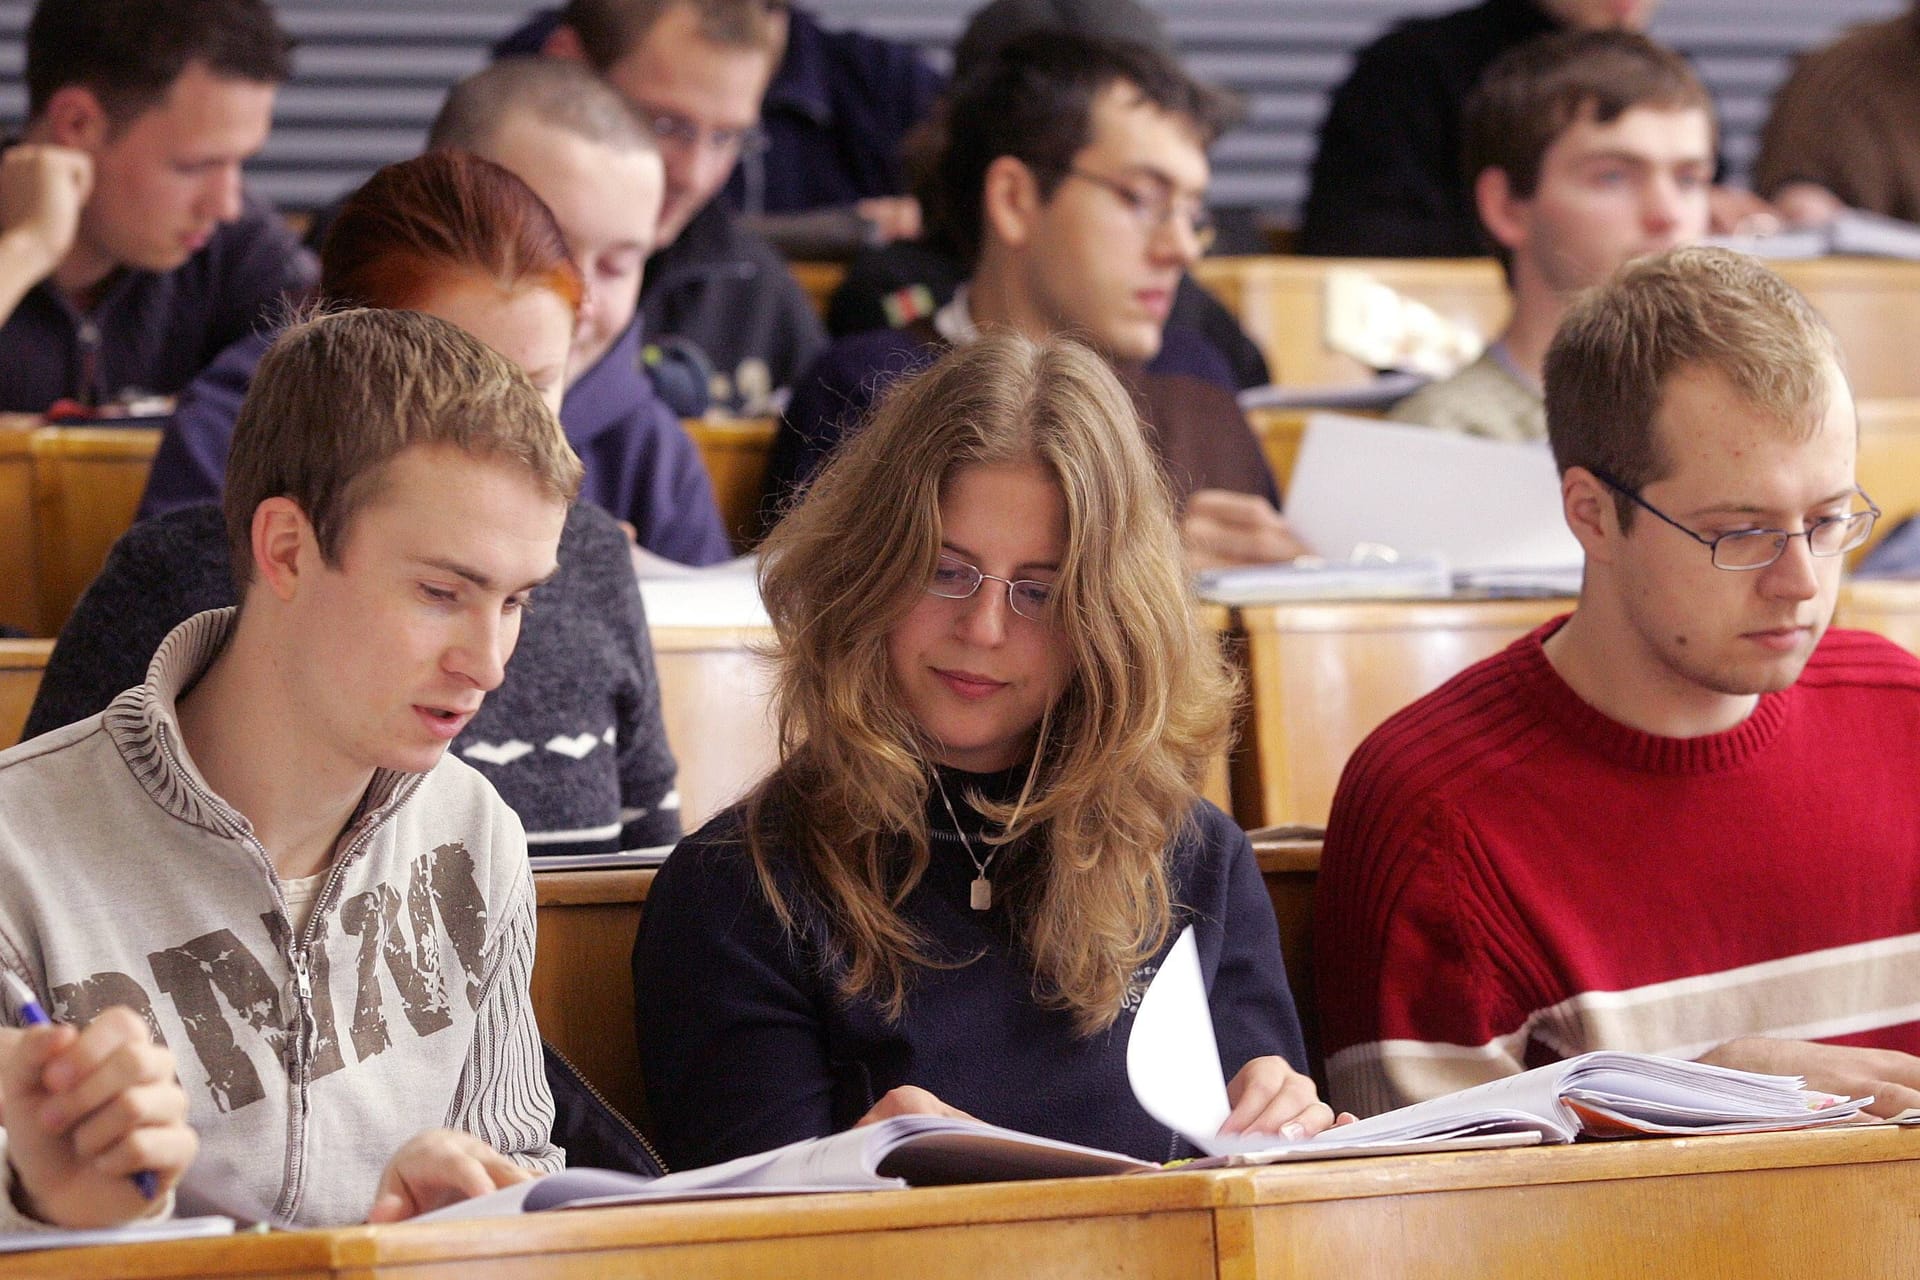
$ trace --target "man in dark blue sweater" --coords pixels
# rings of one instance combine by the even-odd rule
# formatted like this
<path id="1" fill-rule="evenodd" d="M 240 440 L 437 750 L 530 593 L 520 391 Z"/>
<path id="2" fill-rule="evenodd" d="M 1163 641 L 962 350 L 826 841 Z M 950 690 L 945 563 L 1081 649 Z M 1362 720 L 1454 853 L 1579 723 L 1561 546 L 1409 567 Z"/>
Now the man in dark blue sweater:
<path id="1" fill-rule="evenodd" d="M 277 86 L 288 76 L 288 41 L 263 0 L 225 0 L 184 5 L 155 0 L 108 4 L 90 0 L 39 4 L 26 32 L 28 113 L 24 135 L 0 150 L 0 411 L 41 413 L 63 398 L 91 408 L 179 390 L 223 348 L 249 331 L 284 295 L 311 285 L 314 266 L 272 210 L 244 194 L 240 169 L 267 139 Z"/>

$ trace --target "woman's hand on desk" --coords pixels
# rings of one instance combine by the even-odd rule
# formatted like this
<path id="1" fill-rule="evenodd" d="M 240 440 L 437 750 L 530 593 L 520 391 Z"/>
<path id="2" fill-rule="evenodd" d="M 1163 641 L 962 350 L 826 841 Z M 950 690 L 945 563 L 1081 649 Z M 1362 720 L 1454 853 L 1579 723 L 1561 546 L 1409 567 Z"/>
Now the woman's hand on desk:
<path id="1" fill-rule="evenodd" d="M 1746 1037 L 1726 1042 L 1697 1059 L 1701 1062 L 1748 1071 L 1804 1077 L 1809 1089 L 1849 1097 L 1873 1096 L 1874 1102 L 1866 1109 L 1870 1115 L 1886 1118 L 1920 1106 L 1920 1057 L 1898 1051 L 1759 1037 Z"/>
<path id="2" fill-rule="evenodd" d="M 489 1144 L 468 1133 L 438 1128 L 415 1135 L 397 1151 L 383 1171 L 367 1221 L 374 1224 L 399 1221 L 529 1179 L 535 1175 L 492 1148 Z"/>
<path id="3" fill-rule="evenodd" d="M 1309 550 L 1296 536 L 1282 515 L 1262 497 L 1217 489 L 1201 489 L 1189 496 L 1180 520 L 1190 570 L 1290 561 Z"/>
<path id="4" fill-rule="evenodd" d="M 859 1127 L 896 1116 L 915 1114 L 935 1115 L 965 1120 L 977 1120 L 972 1115 L 946 1104 L 930 1091 L 914 1086 L 901 1086 L 887 1092 L 853 1127 Z"/>
<path id="5" fill-rule="evenodd" d="M 1306 1139 L 1332 1126 L 1354 1122 L 1352 1114 L 1342 1113 L 1337 1119 L 1331 1108 L 1319 1100 L 1313 1079 L 1294 1070 L 1282 1056 L 1265 1056 L 1248 1061 L 1226 1087 L 1232 1110 L 1219 1132 L 1220 1137 L 1244 1134 L 1276 1134 L 1291 1140 Z"/>
<path id="6" fill-rule="evenodd" d="M 170 1051 L 152 1041 L 145 1019 L 125 1007 L 105 1009 L 82 1030 L 62 1024 L 0 1031 L 0 1122 L 7 1130 L 6 1158 L 14 1170 L 16 1205 L 41 1222 L 72 1228 L 109 1227 L 165 1210 L 169 1193 L 197 1154 L 198 1137 L 187 1122 L 187 1104 Z M 150 1202 L 134 1184 L 133 1174 L 150 1171 L 157 1195 Z"/>

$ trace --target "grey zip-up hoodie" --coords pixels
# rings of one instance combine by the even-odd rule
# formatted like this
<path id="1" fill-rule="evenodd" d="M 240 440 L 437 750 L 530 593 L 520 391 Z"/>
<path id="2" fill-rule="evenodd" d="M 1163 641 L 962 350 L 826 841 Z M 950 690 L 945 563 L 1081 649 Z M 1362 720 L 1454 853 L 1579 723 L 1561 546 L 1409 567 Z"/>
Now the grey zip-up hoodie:
<path id="1" fill-rule="evenodd" d="M 307 928 L 293 936 L 279 879 L 246 819 L 213 793 L 184 751 L 175 701 L 206 669 L 231 634 L 235 609 L 198 614 L 171 632 L 155 654 L 147 679 L 97 715 L 0 753 L 0 962 L 22 975 L 54 1019 L 81 1024 L 114 1003 L 137 1009 L 173 1052 L 202 1152 L 182 1187 L 181 1202 L 258 1209 L 305 1226 L 363 1220 L 385 1163 L 408 1137 L 435 1126 L 469 1131 L 530 1169 L 555 1170 L 564 1157 L 549 1139 L 553 1115 L 529 993 L 535 938 L 535 902 L 522 825 L 475 770 L 448 756 L 426 774 L 377 773 L 342 839 Z M 0 1231 L 29 1226 L 13 1207 L 0 1163 Z"/>

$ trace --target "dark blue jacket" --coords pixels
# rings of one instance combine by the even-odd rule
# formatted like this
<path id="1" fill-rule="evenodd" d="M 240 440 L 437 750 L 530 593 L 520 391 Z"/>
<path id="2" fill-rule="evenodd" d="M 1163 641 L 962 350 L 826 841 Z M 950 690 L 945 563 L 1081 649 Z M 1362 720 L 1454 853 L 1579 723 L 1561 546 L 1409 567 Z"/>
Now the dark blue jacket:
<path id="1" fill-rule="evenodd" d="M 1076 1034 L 1070 1014 L 1038 1003 L 1012 918 L 1039 862 L 1030 841 L 1007 847 L 995 858 L 993 910 L 971 911 L 968 888 L 976 873 L 938 796 L 928 803 L 931 865 L 899 908 L 944 966 L 916 972 L 903 1018 L 891 1023 L 875 1001 L 840 997 L 830 921 L 816 900 L 801 895 L 794 928 L 785 930 L 767 900 L 745 848 L 740 808 L 722 813 L 676 848 L 651 887 L 633 956 L 640 1064 L 664 1157 L 675 1168 L 704 1165 L 847 1128 L 887 1091 L 914 1084 L 990 1124 L 1162 1161 L 1187 1154 L 1181 1141 L 1141 1110 L 1127 1081 L 1126 1048 L 1136 1005 L 1129 1004 L 1110 1028 L 1089 1037 Z M 1168 947 L 1189 923 L 1195 932 L 1223 1073 L 1228 1079 L 1254 1057 L 1278 1055 L 1305 1071 L 1301 1031 L 1287 982 L 1273 910 L 1247 838 L 1231 820 L 1205 801 L 1195 801 L 1190 824 L 1167 853 L 1175 917 Z M 1007 775 L 979 777 L 942 772 L 960 822 L 975 833 L 987 825 L 964 800 L 971 780 L 993 795 Z M 1133 975 L 1143 984 L 1157 969 L 1164 951 Z"/>
<path id="2" fill-rule="evenodd" d="M 946 83 L 915 46 L 876 38 L 856 31 L 828 32 L 805 10 L 793 8 L 785 53 L 762 103 L 762 123 L 769 144 L 762 154 L 744 156 L 724 191 L 733 208 L 752 213 L 782 214 L 849 205 L 862 198 L 905 194 L 909 190 L 900 150 L 905 135 L 928 114 Z"/>
<path id="3" fill-rule="evenodd" d="M 946 83 L 915 46 L 879 39 L 855 31 L 827 32 L 805 9 L 790 9 L 788 45 L 762 102 L 762 122 L 769 144 L 764 154 L 747 157 L 731 177 L 724 196 L 733 208 L 758 213 L 789 213 L 850 204 L 863 197 L 905 194 L 907 185 L 900 158 L 900 141 L 929 111 Z M 538 54 L 559 22 L 559 9 L 539 11 L 492 47 L 494 58 Z"/>
<path id="4" fill-rule="evenodd" d="M 30 289 L 10 316 L 0 316 L 0 412 L 43 412 L 58 399 L 71 398 L 89 405 L 109 404 L 131 391 L 168 395 L 178 393 L 230 345 L 261 326 L 271 324 L 284 297 L 304 293 L 317 279 L 316 265 L 272 208 L 249 196 L 239 220 L 218 226 L 207 245 L 169 273 L 122 268 L 109 278 L 101 300 L 83 317 L 49 280 Z"/>
<path id="5" fill-rule="evenodd" d="M 693 443 L 637 365 L 640 339 L 637 322 L 567 392 L 561 408 L 561 423 L 586 469 L 580 497 L 635 525 L 641 545 L 665 558 L 696 565 L 716 563 L 732 554 L 704 466 Z M 274 335 L 256 333 L 229 347 L 183 394 L 161 440 L 138 513 L 142 519 L 195 504 L 220 500 L 233 429 L 254 370 Z"/>
<path id="6" fill-rule="evenodd" d="M 761 383 L 768 392 L 790 387 L 826 344 L 825 331 L 817 312 L 770 241 L 737 220 L 724 198 L 717 197 L 695 215 L 672 244 L 658 248 L 645 265 L 640 298 L 640 317 L 648 335 L 680 338 L 696 346 L 715 370 L 715 401 L 728 411 L 763 413 L 746 390 Z M 540 10 L 491 49 L 495 57 L 538 54 L 559 21 L 559 10 Z"/>

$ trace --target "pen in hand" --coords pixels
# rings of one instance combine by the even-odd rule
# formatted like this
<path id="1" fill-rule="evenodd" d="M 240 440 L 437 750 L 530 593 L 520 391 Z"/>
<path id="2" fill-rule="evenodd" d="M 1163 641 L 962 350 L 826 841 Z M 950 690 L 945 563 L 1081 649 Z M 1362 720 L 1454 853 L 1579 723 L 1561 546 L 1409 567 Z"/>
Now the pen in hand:
<path id="1" fill-rule="evenodd" d="M 27 1026 L 47 1025 L 51 1021 L 39 1005 L 31 989 L 13 971 L 0 972 L 0 981 L 4 982 L 10 999 L 18 1009 L 20 1021 Z M 150 1201 L 156 1198 L 159 1189 L 155 1173 L 150 1170 L 141 1170 L 131 1175 L 131 1181 L 143 1198 Z"/>

